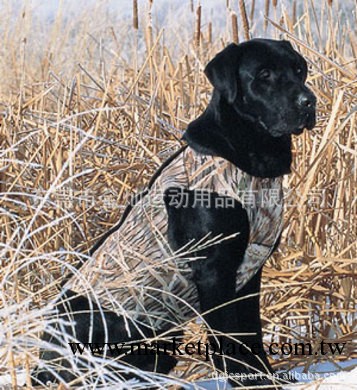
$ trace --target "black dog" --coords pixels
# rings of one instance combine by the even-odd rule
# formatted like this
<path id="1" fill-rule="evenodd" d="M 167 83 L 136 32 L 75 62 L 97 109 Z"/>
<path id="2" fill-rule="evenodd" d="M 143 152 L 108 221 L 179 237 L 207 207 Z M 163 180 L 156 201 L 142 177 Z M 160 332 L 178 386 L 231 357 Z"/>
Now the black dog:
<path id="1" fill-rule="evenodd" d="M 183 137 L 187 144 L 163 165 L 152 180 L 147 189 L 125 212 L 121 221 L 98 242 L 92 251 L 92 259 L 83 265 L 78 276 L 66 283 L 62 301 L 58 306 L 59 315 L 72 322 L 63 329 L 82 343 L 125 342 L 153 337 L 169 330 L 181 322 L 194 318 L 195 309 L 200 311 L 211 329 L 221 333 L 224 337 L 211 337 L 212 346 L 220 345 L 223 351 L 233 347 L 234 353 L 229 358 L 215 357 L 216 366 L 229 372 L 273 372 L 264 352 L 259 309 L 259 297 L 262 265 L 278 245 L 282 228 L 283 197 L 281 183 L 283 175 L 290 172 L 292 134 L 301 134 L 304 128 L 311 129 L 315 126 L 315 96 L 305 85 L 307 74 L 306 62 L 287 41 L 255 39 L 238 45 L 231 44 L 216 56 L 206 67 L 205 73 L 214 87 L 212 99 L 205 112 L 189 125 Z M 176 361 L 173 356 L 138 356 L 130 355 L 122 360 L 143 369 L 167 373 L 175 366 Z M 60 359 L 61 369 L 56 369 L 59 378 L 66 382 L 75 378 L 68 363 L 62 361 L 58 352 L 42 351 L 42 360 Z M 45 383 L 55 379 L 53 373 L 37 371 L 34 376 L 34 381 Z M 44 338 L 56 343 L 50 327 Z M 268 191 L 275 201 L 265 198 Z M 182 252 L 182 248 L 190 249 L 189 254 Z M 154 206 L 153 195 L 157 198 Z"/>

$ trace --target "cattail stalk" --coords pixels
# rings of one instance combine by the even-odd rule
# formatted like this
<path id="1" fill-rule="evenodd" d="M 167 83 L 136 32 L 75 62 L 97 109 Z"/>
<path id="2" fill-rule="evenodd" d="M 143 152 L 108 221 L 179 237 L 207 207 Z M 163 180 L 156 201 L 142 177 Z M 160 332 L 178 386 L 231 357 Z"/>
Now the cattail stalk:
<path id="1" fill-rule="evenodd" d="M 254 19 L 255 7 L 255 0 L 252 0 L 250 14 L 250 23 L 252 24 Z"/>
<path id="2" fill-rule="evenodd" d="M 201 5 L 198 5 L 196 13 L 196 19 L 195 32 L 194 43 L 196 48 L 199 48 L 200 44 L 201 26 Z"/>
<path id="3" fill-rule="evenodd" d="M 137 0 L 133 0 L 133 25 L 134 29 L 138 30 L 138 5 Z"/>
<path id="4" fill-rule="evenodd" d="M 250 39 L 249 26 L 249 21 L 248 21 L 246 9 L 245 2 L 244 0 L 239 0 L 239 7 L 243 25 L 244 37 L 245 40 L 249 40 Z"/>
<path id="5" fill-rule="evenodd" d="M 293 26 L 295 26 L 297 18 L 297 13 L 296 15 L 297 7 L 296 0 L 294 0 L 293 3 L 293 7 L 292 22 Z"/>
<path id="6" fill-rule="evenodd" d="M 265 6 L 264 17 L 265 15 L 264 24 L 264 31 L 266 31 L 268 26 L 268 21 L 269 20 L 265 19 L 269 17 L 270 1 L 271 0 L 265 0 Z"/>
<path id="7" fill-rule="evenodd" d="M 238 28 L 238 23 L 237 16 L 235 12 L 232 12 L 231 16 L 232 28 L 232 41 L 237 44 L 239 43 Z"/>

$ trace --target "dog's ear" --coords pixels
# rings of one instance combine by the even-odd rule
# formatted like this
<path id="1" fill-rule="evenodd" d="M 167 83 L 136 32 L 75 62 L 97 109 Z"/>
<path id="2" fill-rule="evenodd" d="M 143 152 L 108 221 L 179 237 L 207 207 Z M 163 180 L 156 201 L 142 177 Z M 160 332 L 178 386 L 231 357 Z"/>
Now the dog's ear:
<path id="1" fill-rule="evenodd" d="M 239 54 L 238 56 L 239 49 L 238 45 L 232 43 L 214 57 L 207 65 L 204 71 L 205 74 L 213 86 L 215 88 L 225 97 L 230 104 L 236 99 L 238 86 L 237 87 L 238 66 Z"/>

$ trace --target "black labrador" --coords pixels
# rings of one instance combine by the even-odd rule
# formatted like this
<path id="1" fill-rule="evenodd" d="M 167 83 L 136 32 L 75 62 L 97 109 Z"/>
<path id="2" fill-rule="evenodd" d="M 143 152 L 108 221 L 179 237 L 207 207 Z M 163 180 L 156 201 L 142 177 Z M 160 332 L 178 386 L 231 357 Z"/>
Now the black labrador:
<path id="1" fill-rule="evenodd" d="M 289 42 L 264 39 L 254 39 L 237 45 L 230 44 L 207 64 L 204 72 L 214 87 L 211 101 L 202 115 L 189 124 L 183 138 L 188 145 L 186 151 L 182 149 L 166 162 L 149 184 L 148 191 L 176 160 L 189 149 L 198 161 L 201 157 L 227 163 L 229 167 L 224 174 L 224 179 L 236 184 L 238 176 L 255 188 L 262 189 L 262 183 L 275 183 L 284 175 L 289 173 L 292 160 L 291 137 L 302 133 L 305 128 L 312 129 L 315 124 L 315 95 L 306 87 L 307 65 L 303 57 L 295 51 Z M 228 235 L 239 230 L 240 234 L 227 241 L 200 251 L 200 260 L 190 263 L 190 280 L 194 283 L 201 312 L 207 312 L 204 317 L 210 327 L 224 334 L 239 334 L 232 337 L 224 337 L 219 340 L 226 347 L 232 344 L 232 338 L 239 347 L 228 360 L 218 354 L 214 358 L 217 367 L 230 373 L 242 373 L 262 371 L 269 374 L 273 373 L 263 348 L 259 301 L 262 265 L 266 259 L 278 246 L 281 230 L 277 229 L 278 237 L 273 236 L 266 248 L 261 242 L 252 242 L 252 234 L 268 236 L 275 228 L 269 221 L 275 225 L 281 222 L 281 214 L 277 213 L 279 220 L 273 217 L 275 210 L 267 212 L 258 207 L 255 214 L 235 198 L 231 209 L 194 205 L 195 189 L 184 189 L 188 207 L 172 207 L 172 197 L 184 196 L 174 192 L 175 188 L 168 188 L 163 196 L 168 220 L 167 234 L 170 245 L 175 249 L 182 247 L 190 240 L 199 239 L 209 232 Z M 65 290 L 64 294 L 68 302 L 58 304 L 58 314 L 72 321 L 72 325 L 65 328 L 65 332 L 74 334 L 80 342 L 126 342 L 160 334 L 160 330 L 147 327 L 133 326 L 129 337 L 127 330 L 128 325 L 125 319 L 111 311 L 105 311 L 105 328 L 97 303 L 71 290 Z M 124 361 L 145 370 L 155 370 L 161 373 L 167 373 L 177 364 L 174 356 L 126 356 Z M 67 382 L 75 378 L 64 362 L 56 374 L 38 369 L 33 376 L 34 383 L 44 383 L 58 379 Z M 135 205 L 128 208 L 119 224 L 107 233 L 92 249 L 92 254 L 96 253 L 110 236 L 122 226 L 129 217 Z M 60 357 L 56 351 L 42 351 L 42 359 L 49 361 Z M 252 228 L 259 213 L 268 214 L 268 218 L 252 232 Z M 219 195 L 213 191 L 209 195 L 211 200 L 216 200 Z M 51 327 L 44 336 L 45 340 L 51 340 Z M 249 384 L 271 383 L 257 379 Z M 217 338 L 211 338 L 212 345 L 218 344 Z M 90 327 L 90 317 L 94 322 L 94 326 Z"/>

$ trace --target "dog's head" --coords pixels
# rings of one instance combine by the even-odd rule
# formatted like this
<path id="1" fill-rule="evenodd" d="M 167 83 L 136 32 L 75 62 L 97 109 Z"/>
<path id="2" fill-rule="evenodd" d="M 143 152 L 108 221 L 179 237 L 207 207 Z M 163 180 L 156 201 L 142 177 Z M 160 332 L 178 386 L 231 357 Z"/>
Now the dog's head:
<path id="1" fill-rule="evenodd" d="M 307 74 L 307 65 L 304 59 L 291 45 L 288 41 L 279 41 L 264 39 L 254 39 L 237 45 L 231 44 L 213 58 L 205 68 L 205 73 L 214 87 L 228 103 L 233 106 L 236 112 L 246 119 L 255 122 L 259 128 L 270 133 L 273 137 L 277 137 L 288 134 L 301 134 L 304 128 L 311 129 L 315 126 L 315 111 L 316 99 L 314 95 L 305 85 Z"/>

